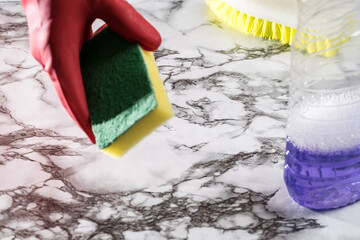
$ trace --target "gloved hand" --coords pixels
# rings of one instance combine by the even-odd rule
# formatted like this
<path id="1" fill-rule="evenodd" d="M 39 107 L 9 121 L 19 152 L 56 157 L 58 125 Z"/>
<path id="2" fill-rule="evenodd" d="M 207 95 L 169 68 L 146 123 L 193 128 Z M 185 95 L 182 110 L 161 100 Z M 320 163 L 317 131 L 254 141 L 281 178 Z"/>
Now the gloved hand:
<path id="1" fill-rule="evenodd" d="M 95 19 L 99 18 L 105 21 L 111 29 L 121 35 L 129 41 L 139 43 L 142 48 L 149 51 L 153 51 L 157 49 L 161 42 L 161 37 L 154 27 L 147 22 L 133 7 L 124 0 L 21 0 L 27 19 L 29 30 L 31 53 L 49 75 L 56 89 L 58 96 L 68 113 L 87 135 L 92 142 L 95 143 L 95 138 L 92 131 L 82 79 L 79 58 L 80 52 L 85 41 L 92 37 L 92 33 L 91 26 Z"/>

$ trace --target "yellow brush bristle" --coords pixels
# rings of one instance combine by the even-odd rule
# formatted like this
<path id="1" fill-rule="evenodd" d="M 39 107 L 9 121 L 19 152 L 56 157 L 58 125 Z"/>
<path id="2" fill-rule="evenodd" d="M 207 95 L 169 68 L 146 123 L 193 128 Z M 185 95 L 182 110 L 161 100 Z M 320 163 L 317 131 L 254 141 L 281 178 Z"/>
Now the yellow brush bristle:
<path id="1" fill-rule="evenodd" d="M 113 143 L 108 147 L 101 150 L 111 156 L 117 158 L 121 156 L 141 140 L 153 131 L 162 124 L 173 116 L 173 112 L 165 90 L 158 71 L 154 57 L 152 53 L 144 50 L 142 52 L 155 95 L 158 105 L 156 108 L 143 118 L 137 122 L 126 132 L 122 135 Z"/>
<path id="2" fill-rule="evenodd" d="M 296 29 L 280 24 L 268 21 L 243 13 L 236 9 L 230 6 L 226 3 L 221 0 L 207 0 L 206 2 L 210 8 L 220 20 L 241 32 L 268 39 L 280 41 L 283 44 L 291 44 L 295 35 Z"/>
<path id="3" fill-rule="evenodd" d="M 232 7 L 222 0 L 206 0 L 209 7 L 220 20 L 232 27 L 243 33 L 249 34 L 267 39 L 275 40 L 279 41 L 283 44 L 287 44 L 292 45 L 296 31 L 296 29 L 291 27 L 251 16 L 240 11 Z M 339 51 L 339 46 L 345 43 L 350 39 L 349 35 L 344 32 L 335 36 L 319 35 L 315 32 L 307 29 L 307 33 L 302 33 L 294 44 L 294 47 L 299 50 L 304 50 L 309 54 L 314 54 L 326 57 L 335 57 Z M 346 18 L 346 27 L 349 28 L 353 27 L 354 23 L 353 17 L 351 15 Z"/>

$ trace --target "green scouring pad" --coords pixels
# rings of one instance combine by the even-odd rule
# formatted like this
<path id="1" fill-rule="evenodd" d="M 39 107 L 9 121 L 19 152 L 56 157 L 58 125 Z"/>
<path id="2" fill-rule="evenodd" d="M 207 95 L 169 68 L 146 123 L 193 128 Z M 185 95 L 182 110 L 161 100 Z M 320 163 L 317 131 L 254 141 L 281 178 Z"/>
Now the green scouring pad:
<path id="1" fill-rule="evenodd" d="M 142 138 L 159 125 L 172 116 L 170 104 L 166 102 L 166 108 L 161 109 L 159 100 L 168 102 L 161 80 L 158 75 L 148 74 L 153 71 L 154 66 L 147 56 L 148 52 L 143 51 L 138 44 L 130 43 L 107 27 L 84 44 L 80 57 L 82 75 L 92 127 L 96 140 L 96 144 L 102 149 L 117 157 L 121 155 Z M 161 85 L 160 89 L 161 93 L 156 94 L 157 86 L 155 93 L 153 87 L 154 84 L 158 86 L 160 80 Z M 163 97 L 165 93 L 165 99 L 157 99 L 159 94 Z M 160 116 L 157 112 L 160 106 Z M 157 83 L 154 83 L 154 78 L 156 78 Z M 148 114 L 152 111 L 155 112 L 154 114 Z M 118 140 L 123 136 L 124 140 Z"/>

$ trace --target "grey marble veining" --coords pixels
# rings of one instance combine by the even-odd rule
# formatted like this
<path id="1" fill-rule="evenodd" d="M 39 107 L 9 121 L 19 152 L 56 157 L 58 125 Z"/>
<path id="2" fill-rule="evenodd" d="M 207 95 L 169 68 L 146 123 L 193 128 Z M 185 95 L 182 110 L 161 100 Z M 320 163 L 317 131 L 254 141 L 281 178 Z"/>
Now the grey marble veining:
<path id="1" fill-rule="evenodd" d="M 284 158 L 289 66 L 289 47 L 273 42 L 241 34 L 220 23 L 210 12 L 203 0 L 136 0 L 130 1 L 160 32 L 163 38 L 162 46 L 155 53 L 159 69 L 176 116 L 144 140 L 121 159 L 112 159 L 102 154 L 75 125 L 60 104 L 50 80 L 31 56 L 29 50 L 26 20 L 19 1 L 0 1 L 0 239 L 124 239 L 128 240 L 173 239 L 247 239 L 360 239 L 360 203 L 334 211 L 314 212 L 299 206 L 288 196 L 282 177 Z"/>

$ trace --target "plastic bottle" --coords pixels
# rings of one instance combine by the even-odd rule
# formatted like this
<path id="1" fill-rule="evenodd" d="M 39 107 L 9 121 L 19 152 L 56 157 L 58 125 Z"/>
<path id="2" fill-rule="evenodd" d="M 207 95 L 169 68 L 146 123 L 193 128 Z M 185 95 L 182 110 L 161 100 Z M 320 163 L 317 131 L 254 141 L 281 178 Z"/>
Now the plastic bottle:
<path id="1" fill-rule="evenodd" d="M 331 209 L 347 205 L 360 199 L 360 20 L 360 0 L 354 0 L 298 0 L 299 18 L 297 31 L 292 47 L 291 79 L 290 88 L 289 111 L 287 130 L 287 140 L 285 162 L 284 178 L 290 195 L 299 204 L 312 209 Z"/>

